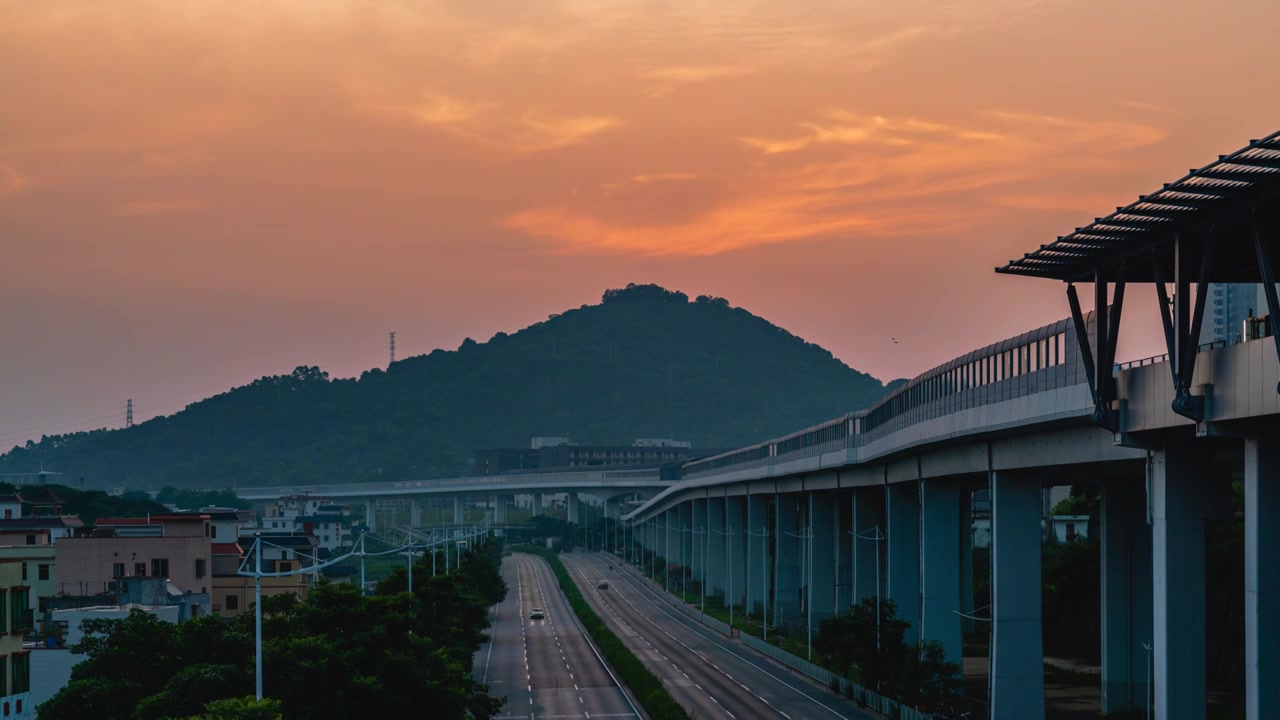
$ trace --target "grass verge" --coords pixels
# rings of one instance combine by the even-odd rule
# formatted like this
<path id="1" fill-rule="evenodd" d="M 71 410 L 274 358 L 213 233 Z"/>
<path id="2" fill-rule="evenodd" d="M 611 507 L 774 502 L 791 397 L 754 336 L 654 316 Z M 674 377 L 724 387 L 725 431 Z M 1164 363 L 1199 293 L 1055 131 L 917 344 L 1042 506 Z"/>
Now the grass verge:
<path id="1" fill-rule="evenodd" d="M 541 557 L 549 563 L 572 609 L 605 658 L 639 701 L 652 720 L 690 720 L 689 714 L 673 699 L 664 685 L 603 622 L 590 607 L 555 552 L 544 548 L 524 545 L 511 547 L 513 551 L 524 552 Z"/>

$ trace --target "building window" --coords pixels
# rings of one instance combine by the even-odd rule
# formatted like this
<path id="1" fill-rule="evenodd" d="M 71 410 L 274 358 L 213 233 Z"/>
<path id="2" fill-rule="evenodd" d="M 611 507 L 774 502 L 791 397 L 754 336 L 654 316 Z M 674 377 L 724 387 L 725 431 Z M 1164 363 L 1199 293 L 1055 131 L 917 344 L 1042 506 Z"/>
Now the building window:
<path id="1" fill-rule="evenodd" d="M 30 657 L 29 653 L 15 654 L 12 658 L 12 687 L 11 694 L 25 693 L 30 691 Z"/>
<path id="2" fill-rule="evenodd" d="M 206 570 L 206 561 L 202 558 L 197 558 L 195 561 L 195 578 L 204 578 Z"/>
<path id="3" fill-rule="evenodd" d="M 29 611 L 29 597 L 25 588 L 20 591 L 10 593 L 11 597 L 11 632 L 25 631 L 31 629 L 32 622 L 31 615 Z"/>
<path id="4" fill-rule="evenodd" d="M 292 563 L 284 561 L 277 561 L 277 572 L 290 572 L 292 569 Z"/>
<path id="5" fill-rule="evenodd" d="M 124 577 L 125 571 L 124 569 L 125 567 L 123 563 L 114 563 L 112 567 L 112 577 L 117 578 Z"/>
<path id="6" fill-rule="evenodd" d="M 238 596 L 234 595 L 227 595 L 225 605 L 226 609 L 231 610 L 238 610 Z"/>
<path id="7" fill-rule="evenodd" d="M 217 537 L 217 526 L 215 525 L 213 526 L 212 526 L 210 531 L 211 533 L 211 537 L 214 539 L 218 538 Z"/>
<path id="8" fill-rule="evenodd" d="M 169 577 L 169 563 L 168 559 L 162 558 L 156 558 L 151 560 L 151 574 L 155 577 Z"/>
<path id="9" fill-rule="evenodd" d="M 26 545 L 36 545 L 36 537 L 33 533 L 26 536 Z"/>
<path id="10" fill-rule="evenodd" d="M 146 572 L 146 563 L 134 563 L 134 577 L 145 577 L 147 573 Z"/>
<path id="11" fill-rule="evenodd" d="M 1077 535 L 1076 530 L 1076 523 L 1066 523 L 1065 534 L 1065 538 L 1067 542 L 1071 542 L 1075 540 Z"/>
<path id="12" fill-rule="evenodd" d="M 42 564 L 38 566 L 38 579 L 44 581 L 48 581 L 50 578 L 50 565 L 46 564 Z"/>
<path id="13" fill-rule="evenodd" d="M 7 631 L 7 620 L 8 616 L 6 612 L 7 608 L 8 593 L 7 590 L 0 590 L 0 635 Z"/>
<path id="14" fill-rule="evenodd" d="M 0 692 L 5 696 L 11 693 L 7 693 L 8 687 L 8 670 L 9 660 L 7 656 L 0 656 Z"/>

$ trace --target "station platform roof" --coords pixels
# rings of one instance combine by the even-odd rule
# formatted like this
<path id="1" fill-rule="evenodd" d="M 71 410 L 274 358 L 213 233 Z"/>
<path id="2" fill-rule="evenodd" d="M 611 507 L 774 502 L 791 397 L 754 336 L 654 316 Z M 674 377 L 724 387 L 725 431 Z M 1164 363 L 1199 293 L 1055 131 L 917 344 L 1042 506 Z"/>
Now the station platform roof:
<path id="1" fill-rule="evenodd" d="M 1181 248 L 1184 269 L 1193 277 L 1199 276 L 1201 265 L 1208 266 L 1208 282 L 1261 282 L 1254 233 L 1260 233 L 1273 258 L 1280 247 L 1280 132 L 1276 132 L 1202 167 L 1116 211 L 996 269 L 998 273 L 1048 278 L 1069 282 L 1091 282 L 1101 273 L 1105 279 L 1132 282 L 1171 281 L 1174 277 L 1175 244 Z M 1211 253 L 1203 252 L 1208 243 Z"/>

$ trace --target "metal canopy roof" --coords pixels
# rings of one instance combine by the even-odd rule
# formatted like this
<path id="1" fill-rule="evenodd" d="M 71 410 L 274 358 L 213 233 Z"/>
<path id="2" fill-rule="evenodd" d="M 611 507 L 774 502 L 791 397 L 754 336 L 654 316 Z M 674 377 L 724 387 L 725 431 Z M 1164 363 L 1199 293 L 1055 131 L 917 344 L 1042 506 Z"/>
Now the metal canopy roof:
<path id="1" fill-rule="evenodd" d="M 1274 255 L 1279 242 L 1275 212 L 1280 209 L 1280 132 L 1276 132 L 1189 174 L 1095 222 L 996 269 L 1000 273 L 1074 281 L 1093 281 L 1098 271 L 1111 280 L 1122 278 L 1129 282 L 1155 282 L 1156 277 L 1173 278 L 1173 240 L 1178 236 L 1184 249 L 1184 260 L 1198 265 L 1205 242 L 1213 242 L 1210 282 L 1261 282 L 1254 242 L 1255 228 L 1261 231 Z"/>

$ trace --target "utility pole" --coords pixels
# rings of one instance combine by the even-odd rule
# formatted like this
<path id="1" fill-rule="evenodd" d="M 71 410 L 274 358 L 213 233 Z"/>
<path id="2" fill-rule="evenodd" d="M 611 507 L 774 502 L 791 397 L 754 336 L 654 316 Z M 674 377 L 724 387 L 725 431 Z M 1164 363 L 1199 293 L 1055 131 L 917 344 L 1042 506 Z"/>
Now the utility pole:
<path id="1" fill-rule="evenodd" d="M 133 403 L 132 399 L 127 399 L 126 418 L 126 423 L 125 427 L 130 429 L 133 425 Z"/>
<path id="2" fill-rule="evenodd" d="M 395 362 L 395 353 L 396 343 L 395 345 L 396 332 L 389 332 L 390 342 L 389 349 L 390 359 L 389 366 Z"/>

